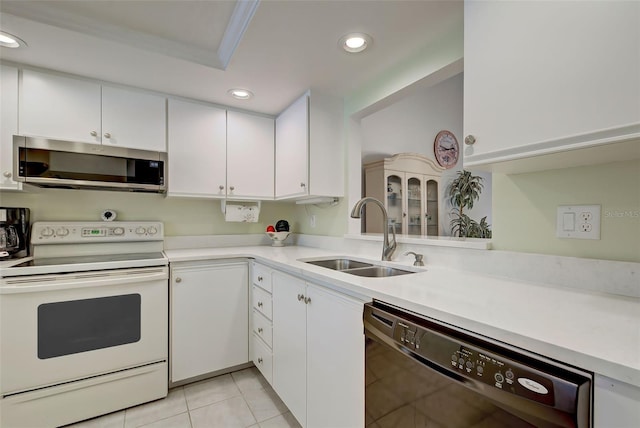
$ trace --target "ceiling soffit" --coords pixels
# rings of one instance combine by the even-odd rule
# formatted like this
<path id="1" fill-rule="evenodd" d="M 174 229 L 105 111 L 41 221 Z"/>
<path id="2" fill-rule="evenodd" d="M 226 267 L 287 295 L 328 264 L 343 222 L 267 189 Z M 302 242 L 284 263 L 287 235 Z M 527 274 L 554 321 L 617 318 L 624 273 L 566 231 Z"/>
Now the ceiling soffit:
<path id="1" fill-rule="evenodd" d="M 57 2 L 27 1 L 3 1 L 2 12 L 50 25 L 109 40 L 167 56 L 181 59 L 221 70 L 225 70 L 231 59 L 259 5 L 260 0 L 239 0 L 234 2 L 233 11 L 229 6 L 230 2 L 214 2 L 209 4 L 227 7 L 227 11 L 218 7 L 210 25 L 220 28 L 224 27 L 224 33 L 209 41 L 212 48 L 207 48 L 173 38 L 151 33 L 127 26 L 108 22 L 101 17 L 93 17 L 86 13 L 75 13 L 73 7 L 67 8 L 56 7 Z M 158 22 L 158 27 L 165 24 Z"/>

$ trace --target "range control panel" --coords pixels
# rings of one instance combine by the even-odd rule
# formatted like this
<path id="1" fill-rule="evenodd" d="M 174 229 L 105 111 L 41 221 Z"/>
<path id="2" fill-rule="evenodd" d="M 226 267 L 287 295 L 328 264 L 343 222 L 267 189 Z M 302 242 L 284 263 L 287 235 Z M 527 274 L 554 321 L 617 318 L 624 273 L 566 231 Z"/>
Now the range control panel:
<path id="1" fill-rule="evenodd" d="M 162 241 L 164 236 L 163 229 L 163 223 L 159 222 L 37 222 L 33 224 L 31 239 L 33 245 L 73 243 L 108 242 Z"/>
<path id="2" fill-rule="evenodd" d="M 544 404 L 553 405 L 555 401 L 554 386 L 552 380 L 537 370 L 506 357 L 502 357 L 485 349 L 473 346 L 458 339 L 433 330 L 425 329 L 414 324 L 403 320 L 394 322 L 393 333 L 393 338 L 404 347 L 426 359 L 442 367 L 459 375 L 507 392 L 528 398 Z"/>

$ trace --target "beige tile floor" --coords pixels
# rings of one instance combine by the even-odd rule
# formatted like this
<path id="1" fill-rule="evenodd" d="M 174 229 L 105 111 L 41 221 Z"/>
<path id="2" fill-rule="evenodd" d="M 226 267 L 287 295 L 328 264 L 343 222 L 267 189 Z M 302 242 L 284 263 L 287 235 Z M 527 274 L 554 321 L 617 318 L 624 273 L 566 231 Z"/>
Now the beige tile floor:
<path id="1" fill-rule="evenodd" d="M 256 368 L 250 368 L 172 389 L 166 398 L 68 426 L 65 428 L 131 428 L 135 427 L 160 428 L 300 428 L 298 423 Z"/>

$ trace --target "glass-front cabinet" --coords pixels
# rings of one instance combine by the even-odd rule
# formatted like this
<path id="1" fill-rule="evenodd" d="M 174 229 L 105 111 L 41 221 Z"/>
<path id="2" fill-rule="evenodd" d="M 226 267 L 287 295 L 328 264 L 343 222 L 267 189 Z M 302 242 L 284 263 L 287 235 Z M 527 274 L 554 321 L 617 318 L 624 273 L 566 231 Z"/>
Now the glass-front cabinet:
<path id="1" fill-rule="evenodd" d="M 388 213 L 388 223 L 389 233 L 394 227 L 397 234 L 420 236 L 439 236 L 439 191 L 440 175 L 443 170 L 432 160 L 422 155 L 413 153 L 400 153 L 392 157 L 365 165 L 365 195 L 373 197 L 384 203 Z M 365 232 L 374 233 L 382 233 L 383 223 L 381 210 L 373 207 L 369 210 L 367 206 L 363 222 Z"/>

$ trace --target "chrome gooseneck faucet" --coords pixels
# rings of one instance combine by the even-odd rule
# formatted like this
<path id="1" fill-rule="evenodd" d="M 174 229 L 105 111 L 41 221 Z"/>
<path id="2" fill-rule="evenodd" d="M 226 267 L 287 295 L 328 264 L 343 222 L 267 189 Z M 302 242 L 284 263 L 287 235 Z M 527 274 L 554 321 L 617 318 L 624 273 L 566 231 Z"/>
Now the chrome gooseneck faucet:
<path id="1" fill-rule="evenodd" d="M 355 204 L 350 214 L 351 218 L 361 218 L 361 213 L 364 206 L 367 202 L 372 202 L 381 208 L 383 215 L 383 240 L 382 261 L 390 261 L 397 245 L 396 241 L 395 224 L 392 227 L 392 233 L 393 241 L 391 244 L 389 241 L 388 228 L 389 230 L 388 219 L 388 214 L 386 209 L 382 202 L 372 197 L 364 197 Z"/>

